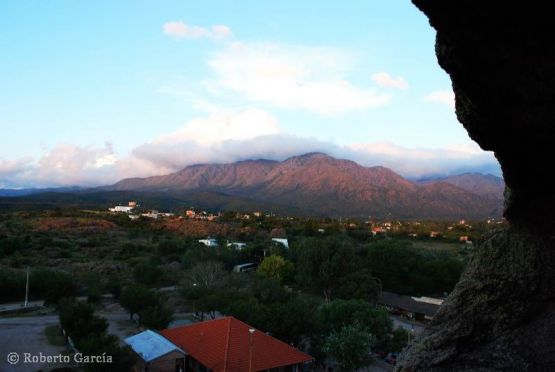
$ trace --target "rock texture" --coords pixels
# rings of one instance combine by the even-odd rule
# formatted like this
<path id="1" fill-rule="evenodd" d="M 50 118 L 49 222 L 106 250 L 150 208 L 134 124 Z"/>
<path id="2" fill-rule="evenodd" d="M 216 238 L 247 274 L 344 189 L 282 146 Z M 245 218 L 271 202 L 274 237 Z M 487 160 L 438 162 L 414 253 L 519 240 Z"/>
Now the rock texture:
<path id="1" fill-rule="evenodd" d="M 450 74 L 456 96 L 456 107 L 458 119 L 482 148 L 494 151 L 501 165 L 506 185 L 504 214 L 511 223 L 508 230 L 495 232 L 483 238 L 476 253 L 460 281 L 424 334 L 412 344 L 399 363 L 397 371 L 555 371 L 555 290 L 554 211 L 555 203 L 554 182 L 549 171 L 553 169 L 552 129 L 555 117 L 555 32 L 548 2 L 496 2 L 429 0 L 412 0 L 428 16 L 431 24 L 437 31 L 436 50 L 439 64 Z"/>

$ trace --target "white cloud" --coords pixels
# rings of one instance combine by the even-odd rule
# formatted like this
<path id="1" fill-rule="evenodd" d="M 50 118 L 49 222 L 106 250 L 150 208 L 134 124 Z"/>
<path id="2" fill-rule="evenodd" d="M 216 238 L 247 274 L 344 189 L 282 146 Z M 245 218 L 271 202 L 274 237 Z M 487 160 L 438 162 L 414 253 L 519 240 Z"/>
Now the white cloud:
<path id="1" fill-rule="evenodd" d="M 464 144 L 447 146 L 433 149 L 423 148 L 409 148 L 385 142 L 378 143 L 358 143 L 347 146 L 352 152 L 348 154 L 349 158 L 364 165 L 382 165 L 392 169 L 406 177 L 415 178 L 436 175 L 447 175 L 471 171 L 500 174 L 500 168 L 492 152 L 485 152 L 474 142 Z"/>
<path id="2" fill-rule="evenodd" d="M 239 111 L 214 110 L 203 117 L 194 118 L 176 130 L 138 146 L 128 155 L 117 158 L 109 142 L 103 146 L 88 146 L 60 145 L 44 154 L 41 158 L 34 162 L 30 158 L 10 161 L 0 159 L 0 187 L 91 185 L 109 184 L 128 177 L 140 177 L 165 174 L 177 171 L 189 165 L 204 163 L 227 163 L 250 159 L 284 160 L 289 157 L 310 152 L 324 152 L 339 158 L 350 159 L 366 166 L 382 165 L 390 168 L 404 176 L 415 178 L 432 175 L 444 175 L 467 171 L 479 171 L 500 174 L 499 166 L 492 153 L 483 151 L 474 143 L 447 146 L 436 149 L 407 148 L 389 143 L 358 143 L 343 145 L 308 137 L 302 137 L 284 133 L 280 128 L 276 119 L 266 112 L 258 109 L 247 109 Z"/>
<path id="3" fill-rule="evenodd" d="M 204 145 L 214 144 L 226 140 L 238 140 L 251 139 L 262 135 L 273 134 L 279 132 L 277 121 L 267 112 L 257 109 L 249 109 L 238 112 L 234 112 L 222 110 L 213 112 L 207 117 L 195 118 L 190 121 L 173 133 L 161 136 L 152 142 L 162 144 L 174 144 L 183 141 L 194 141 Z"/>
<path id="4" fill-rule="evenodd" d="M 232 36 L 232 32 L 230 28 L 224 25 L 215 25 L 208 28 L 187 24 L 182 21 L 171 21 L 166 23 L 162 26 L 164 34 L 177 38 L 182 38 L 197 39 L 201 38 L 224 39 Z"/>
<path id="5" fill-rule="evenodd" d="M 103 146 L 79 146 L 67 144 L 60 145 L 48 151 L 35 162 L 30 159 L 22 159 L 14 161 L 0 161 L 0 186 L 19 187 L 34 187 L 76 185 L 94 185 L 112 181 L 116 175 L 114 168 L 117 161 L 110 143 Z"/>
<path id="6" fill-rule="evenodd" d="M 408 88 L 408 84 L 404 78 L 400 76 L 394 77 L 386 72 L 379 72 L 372 75 L 371 79 L 379 85 L 379 86 L 388 88 L 403 89 L 403 90 Z"/>
<path id="7" fill-rule="evenodd" d="M 438 90 L 431 93 L 422 98 L 426 102 L 442 104 L 446 105 L 452 108 L 456 107 L 455 106 L 455 96 L 453 92 L 449 90 Z"/>
<path id="8" fill-rule="evenodd" d="M 252 101 L 271 104 L 276 107 L 285 108 L 304 109 L 321 114 L 332 114 L 355 110 L 361 110 L 386 105 L 391 98 L 373 88 L 355 86 L 344 77 L 352 60 L 346 53 L 328 48 L 316 48 L 297 46 L 287 46 L 275 44 L 256 44 L 234 43 L 223 51 L 214 55 L 208 62 L 216 75 L 215 80 L 207 82 L 207 86 L 213 91 L 224 90 L 241 93 Z"/>

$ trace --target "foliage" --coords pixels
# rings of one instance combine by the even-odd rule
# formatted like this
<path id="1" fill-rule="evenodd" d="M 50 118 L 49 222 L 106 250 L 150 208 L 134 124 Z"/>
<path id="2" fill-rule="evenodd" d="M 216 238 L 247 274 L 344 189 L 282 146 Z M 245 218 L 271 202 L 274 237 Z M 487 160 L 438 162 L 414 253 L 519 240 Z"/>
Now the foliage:
<path id="1" fill-rule="evenodd" d="M 148 328 L 161 329 L 165 328 L 171 322 L 173 314 L 172 310 L 165 305 L 162 297 L 152 290 L 144 287 L 136 286 L 132 286 L 124 288 L 124 289 L 120 297 L 120 304 L 130 313 L 130 319 L 133 319 L 133 315 L 136 314 L 139 316 L 139 324 L 140 324 Z"/>
<path id="2" fill-rule="evenodd" d="M 163 269 L 159 266 L 152 262 L 142 262 L 134 268 L 133 275 L 137 283 L 143 286 L 150 287 L 158 287 L 164 284 L 165 280 L 165 273 Z"/>
<path id="3" fill-rule="evenodd" d="M 282 256 L 274 255 L 270 255 L 264 259 L 258 267 L 257 272 L 269 278 L 275 279 L 279 282 L 290 281 L 291 278 L 294 271 L 294 266 L 292 262 L 285 260 Z"/>
<path id="4" fill-rule="evenodd" d="M 121 306 L 125 308 L 129 313 L 131 319 L 133 319 L 134 314 L 138 314 L 143 308 L 151 306 L 156 303 L 156 297 L 155 293 L 151 290 L 147 288 L 139 286 L 131 286 L 123 289 L 122 293 L 120 297 L 120 302 Z"/>
<path id="5" fill-rule="evenodd" d="M 139 318 L 139 323 L 145 327 L 151 329 L 160 330 L 166 328 L 172 320 L 173 316 L 173 311 L 166 306 L 159 296 L 154 303 L 150 306 L 145 307 L 138 312 Z"/>
<path id="6" fill-rule="evenodd" d="M 322 291 L 324 298 L 328 301 L 332 300 L 338 287 L 338 278 L 352 271 L 354 267 L 355 257 L 354 247 L 344 240 L 332 238 L 325 239 L 306 239 L 298 250 L 297 275 L 300 282 L 307 288 Z"/>
<path id="7" fill-rule="evenodd" d="M 393 325 L 388 313 L 385 309 L 376 307 L 366 301 L 358 300 L 342 300 L 338 299 L 322 306 L 317 316 L 317 322 L 319 326 L 320 334 L 328 334 L 332 331 L 336 331 L 348 325 L 356 323 L 370 331 L 376 338 L 377 345 L 385 345 L 389 339 L 389 335 L 393 329 Z"/>
<path id="8" fill-rule="evenodd" d="M 338 364 L 340 371 L 354 371 L 367 365 L 371 360 L 370 354 L 371 348 L 376 344 L 376 338 L 366 329 L 359 324 L 352 324 L 344 326 L 338 330 L 333 330 L 327 338 L 324 347 L 324 351 L 334 358 Z"/>
<path id="9" fill-rule="evenodd" d="M 401 294 L 416 295 L 440 295 L 446 292 L 450 292 L 458 280 L 466 264 L 460 259 L 455 258 L 452 254 L 444 253 L 421 252 L 412 247 L 410 242 L 393 240 L 383 240 L 371 244 L 367 251 L 366 263 L 372 273 L 381 279 L 383 283 L 383 289 Z"/>
<path id="10" fill-rule="evenodd" d="M 59 318 L 61 326 L 73 340 L 78 347 L 81 341 L 87 337 L 94 335 L 100 336 L 104 334 L 108 327 L 108 323 L 105 319 L 94 316 L 94 309 L 91 305 L 71 299 L 66 298 L 59 301 L 58 306 Z"/>
<path id="11" fill-rule="evenodd" d="M 409 338 L 409 332 L 402 328 L 396 328 L 393 332 L 389 341 L 387 349 L 392 352 L 400 352 L 407 346 Z"/>
<path id="12" fill-rule="evenodd" d="M 33 298 L 40 298 L 44 299 L 45 305 L 56 305 L 61 298 L 77 296 L 78 289 L 73 278 L 68 274 L 64 272 L 45 268 L 39 268 L 31 271 L 30 280 L 29 279 L 30 293 Z"/>

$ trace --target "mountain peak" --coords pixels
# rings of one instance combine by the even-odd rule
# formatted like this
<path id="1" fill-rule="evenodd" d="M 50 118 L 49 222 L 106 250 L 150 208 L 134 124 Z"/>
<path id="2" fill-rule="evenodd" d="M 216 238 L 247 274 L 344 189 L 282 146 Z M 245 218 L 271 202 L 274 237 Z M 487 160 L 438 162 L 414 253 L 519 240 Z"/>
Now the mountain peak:
<path id="1" fill-rule="evenodd" d="M 210 164 L 188 167 L 178 172 L 164 176 L 123 180 L 108 188 L 112 190 L 145 191 L 168 191 L 181 194 L 202 191 L 218 192 L 231 197 L 245 198 L 258 203 L 271 203 L 319 214 L 333 216 L 395 216 L 399 218 L 466 218 L 499 215 L 503 204 L 497 199 L 492 199 L 453 184 L 417 185 L 385 167 L 365 167 L 349 160 L 337 159 L 322 152 L 312 152 L 292 157 L 280 162 L 274 161 L 254 160 L 224 164 Z"/>

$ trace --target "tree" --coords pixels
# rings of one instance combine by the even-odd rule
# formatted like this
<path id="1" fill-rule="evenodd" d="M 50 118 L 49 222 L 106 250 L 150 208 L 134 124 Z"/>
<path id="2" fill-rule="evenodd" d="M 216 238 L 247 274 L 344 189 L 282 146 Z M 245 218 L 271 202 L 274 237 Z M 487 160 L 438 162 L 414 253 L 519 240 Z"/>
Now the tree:
<path id="1" fill-rule="evenodd" d="M 173 311 L 166 306 L 159 296 L 156 301 L 151 305 L 146 307 L 138 312 L 139 318 L 139 323 L 144 326 L 151 329 L 160 330 L 166 328 L 172 320 L 173 316 Z"/>
<path id="2" fill-rule="evenodd" d="M 328 336 L 324 345 L 324 351 L 334 358 L 340 367 L 340 371 L 354 371 L 367 365 L 371 362 L 370 352 L 372 348 L 376 343 L 376 338 L 365 328 L 357 323 L 344 326 L 338 330 L 333 330 Z"/>
<path id="3" fill-rule="evenodd" d="M 91 334 L 79 342 L 79 351 L 84 355 L 103 355 L 110 356 L 112 360 L 111 363 L 86 363 L 83 367 L 84 371 L 89 372 L 109 372 L 130 371 L 135 361 L 130 347 L 123 347 L 119 346 L 119 341 L 117 337 L 113 335 L 103 334 Z"/>
<path id="4" fill-rule="evenodd" d="M 346 275 L 339 279 L 339 284 L 336 293 L 336 298 L 349 299 L 361 299 L 370 302 L 376 302 L 380 290 L 380 286 L 378 282 L 379 279 L 372 276 L 369 270 L 365 269 L 361 269 L 356 271 L 348 273 Z"/>
<path id="5" fill-rule="evenodd" d="M 151 262 L 143 262 L 136 266 L 133 273 L 134 277 L 138 284 L 148 287 L 158 287 L 162 285 L 165 281 L 165 273 L 163 269 L 159 266 Z"/>
<path id="6" fill-rule="evenodd" d="M 90 305 L 86 303 L 77 301 L 73 299 L 66 298 L 58 301 L 58 308 L 60 325 L 78 346 L 82 340 L 89 336 L 94 335 L 100 336 L 104 334 L 108 327 L 108 322 L 103 318 L 98 317 L 94 315 L 94 308 Z"/>
<path id="7" fill-rule="evenodd" d="M 388 343 L 387 350 L 391 352 L 400 352 L 407 346 L 409 337 L 409 332 L 401 328 L 398 328 L 393 331 L 391 338 Z"/>
<path id="8" fill-rule="evenodd" d="M 289 344 L 300 345 L 301 341 L 314 332 L 315 328 L 314 314 L 317 308 L 318 302 L 311 299 L 305 296 L 300 295 L 296 295 L 284 302 L 277 302 L 269 306 L 267 311 L 269 315 L 267 322 L 268 322 L 266 330 L 270 332 L 273 336 Z"/>
<path id="9" fill-rule="evenodd" d="M 30 278 L 30 293 L 36 298 L 40 298 L 44 299 L 45 305 L 56 305 L 61 298 L 69 297 L 73 297 L 77 295 L 77 287 L 73 278 L 68 274 L 64 272 L 43 268 L 32 270 Z"/>
<path id="10" fill-rule="evenodd" d="M 120 297 L 120 304 L 128 311 L 130 316 L 130 320 L 132 320 L 134 314 L 138 314 L 140 311 L 146 307 L 152 306 L 156 302 L 156 298 L 155 293 L 151 290 L 147 288 L 138 286 L 124 288 Z"/>
<path id="11" fill-rule="evenodd" d="M 226 276 L 226 273 L 221 262 L 213 261 L 207 261 L 203 262 L 199 262 L 186 273 L 185 278 L 185 282 L 190 286 L 198 286 L 201 288 L 209 288 L 216 287 L 222 284 L 223 281 Z"/>
<path id="12" fill-rule="evenodd" d="M 387 343 L 389 339 L 389 335 L 393 329 L 393 324 L 386 310 L 381 308 L 376 307 L 366 301 L 358 300 L 335 300 L 330 303 L 323 305 L 317 315 L 317 322 L 320 331 L 320 335 L 326 335 L 334 330 L 336 331 L 348 325 L 356 323 L 367 329 L 376 337 L 377 345 L 383 345 Z"/>
<path id="13" fill-rule="evenodd" d="M 284 259 L 283 257 L 276 255 L 270 255 L 264 259 L 258 267 L 257 272 L 269 278 L 275 279 L 279 282 L 283 282 L 285 279 L 289 279 L 292 275 L 294 268 L 293 263 Z"/>
<path id="14" fill-rule="evenodd" d="M 334 298 L 336 290 L 339 284 L 338 279 L 346 275 L 350 272 L 356 269 L 355 264 L 355 253 L 354 249 L 350 243 L 340 239 L 332 238 L 322 238 L 320 239 L 308 239 L 304 241 L 298 249 L 297 274 L 298 280 L 307 288 L 322 292 L 326 301 L 330 301 Z"/>

